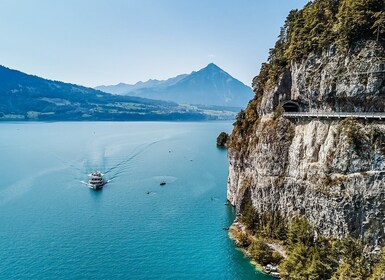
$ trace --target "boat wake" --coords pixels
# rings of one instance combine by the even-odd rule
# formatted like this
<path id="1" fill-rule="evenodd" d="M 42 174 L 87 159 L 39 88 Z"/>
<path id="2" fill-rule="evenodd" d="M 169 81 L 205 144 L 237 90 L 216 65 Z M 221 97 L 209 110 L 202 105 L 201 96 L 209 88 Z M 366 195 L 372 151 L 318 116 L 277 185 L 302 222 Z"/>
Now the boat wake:
<path id="1" fill-rule="evenodd" d="M 87 182 L 82 180 L 81 180 L 78 181 L 78 182 L 88 187 L 92 186 Z M 105 180 L 104 185 L 104 186 L 113 181 L 113 179 L 108 179 L 110 180 Z"/>
<path id="2" fill-rule="evenodd" d="M 92 168 L 89 165 L 85 168 L 87 172 L 82 172 L 83 174 L 93 172 L 93 170 L 106 170 L 102 172 L 105 177 L 105 184 L 107 184 L 118 178 L 120 176 L 128 172 L 134 159 L 135 159 L 141 155 L 146 152 L 154 145 L 162 140 L 158 140 L 153 142 L 144 144 L 137 147 L 129 154 L 127 156 L 125 159 L 120 161 L 112 166 L 108 168 L 101 168 L 94 165 Z M 82 184 L 89 186 L 89 182 L 81 181 Z M 106 162 L 101 163 L 104 167 L 107 165 Z"/>
<path id="3" fill-rule="evenodd" d="M 125 167 L 134 159 L 145 152 L 154 145 L 159 142 L 161 141 L 159 140 L 157 141 L 155 141 L 148 144 L 142 145 L 140 146 L 129 155 L 128 154 L 128 158 L 123 160 L 112 167 L 106 170 L 104 174 L 114 173 L 113 174 L 113 176 L 117 176 L 125 172 L 120 168 Z"/>

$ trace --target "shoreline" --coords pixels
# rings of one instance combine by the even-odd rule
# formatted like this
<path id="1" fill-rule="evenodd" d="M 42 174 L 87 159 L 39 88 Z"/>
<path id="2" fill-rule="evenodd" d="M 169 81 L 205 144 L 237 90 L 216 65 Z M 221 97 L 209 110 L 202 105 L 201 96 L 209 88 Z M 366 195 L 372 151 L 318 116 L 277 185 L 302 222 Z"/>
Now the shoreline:
<path id="1" fill-rule="evenodd" d="M 245 226 L 244 226 L 238 222 L 233 222 L 229 228 L 228 233 L 229 238 L 235 242 L 236 249 L 241 251 L 243 254 L 255 268 L 258 272 L 263 273 L 264 275 L 271 276 L 263 271 L 263 266 L 250 258 L 249 259 L 248 251 L 245 249 L 237 245 L 238 239 L 236 238 L 236 234 L 242 232 L 244 232 L 245 228 Z"/>
<path id="2" fill-rule="evenodd" d="M 236 219 L 233 223 L 229 228 L 228 233 L 229 238 L 235 242 L 236 249 L 241 251 L 245 257 L 249 259 L 250 264 L 254 265 L 255 270 L 261 273 L 266 276 L 269 276 L 273 278 L 280 278 L 277 271 L 266 272 L 265 267 L 261 264 L 254 260 L 248 250 L 240 245 L 240 241 L 237 237 L 237 235 L 243 233 L 248 235 L 252 240 L 256 240 L 256 237 L 248 234 L 246 228 L 246 226 L 241 223 Z M 267 245 L 274 251 L 280 254 L 283 258 L 287 258 L 284 247 L 280 244 L 275 242 L 269 242 L 271 243 L 266 242 Z M 279 266 L 273 265 L 277 268 Z M 266 265 L 270 266 L 271 264 Z"/>

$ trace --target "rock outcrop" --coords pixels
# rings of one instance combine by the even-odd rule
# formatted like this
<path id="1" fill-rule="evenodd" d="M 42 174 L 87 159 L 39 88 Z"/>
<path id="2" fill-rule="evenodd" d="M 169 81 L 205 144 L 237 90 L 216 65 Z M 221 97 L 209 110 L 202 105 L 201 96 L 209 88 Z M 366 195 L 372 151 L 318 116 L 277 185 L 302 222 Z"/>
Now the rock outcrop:
<path id="1" fill-rule="evenodd" d="M 346 112 L 385 111 L 385 49 L 382 43 L 374 41 L 360 41 L 346 52 L 337 52 L 334 46 L 318 54 L 312 53 L 300 62 L 291 61 L 280 75 L 274 86 L 255 96 L 246 110 L 239 115 L 232 134 L 228 150 L 229 168 L 227 198 L 236 207 L 237 213 L 241 214 L 244 206 L 251 201 L 256 214 L 277 211 L 287 219 L 298 214 L 305 216 L 314 227 L 318 234 L 338 238 L 348 235 L 361 239 L 371 248 L 384 245 L 385 239 L 385 122 L 353 119 L 288 119 L 282 116 L 282 106 L 287 100 L 299 105 L 297 110 L 313 112 Z"/>
<path id="2" fill-rule="evenodd" d="M 217 146 L 220 147 L 227 147 L 227 144 L 229 139 L 229 135 L 225 132 L 221 132 L 218 136 L 216 142 Z"/>

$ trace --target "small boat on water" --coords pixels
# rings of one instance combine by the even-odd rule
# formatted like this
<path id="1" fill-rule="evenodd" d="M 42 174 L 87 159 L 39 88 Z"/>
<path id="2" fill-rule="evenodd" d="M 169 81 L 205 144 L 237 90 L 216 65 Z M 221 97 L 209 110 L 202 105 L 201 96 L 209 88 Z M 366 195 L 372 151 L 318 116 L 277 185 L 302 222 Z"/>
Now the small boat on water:
<path id="1" fill-rule="evenodd" d="M 99 189 L 103 188 L 103 187 L 105 183 L 102 172 L 96 171 L 89 174 L 88 186 L 92 189 Z"/>
<path id="2" fill-rule="evenodd" d="M 162 186 L 166 185 L 166 182 L 164 181 L 163 180 L 160 184 L 160 186 Z"/>

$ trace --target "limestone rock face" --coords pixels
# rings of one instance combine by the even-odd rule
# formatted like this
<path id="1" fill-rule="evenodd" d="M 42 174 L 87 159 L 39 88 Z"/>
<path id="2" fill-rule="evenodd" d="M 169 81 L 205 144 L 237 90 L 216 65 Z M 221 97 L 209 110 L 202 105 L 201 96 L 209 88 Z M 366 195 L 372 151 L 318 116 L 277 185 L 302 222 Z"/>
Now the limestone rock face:
<path id="1" fill-rule="evenodd" d="M 249 117 L 240 115 L 232 133 L 228 151 L 229 169 L 227 198 L 236 207 L 237 213 L 242 213 L 244 204 L 250 201 L 258 214 L 269 211 L 277 211 L 284 217 L 289 218 L 297 214 L 305 215 L 319 234 L 338 238 L 347 235 L 363 239 L 366 244 L 373 246 L 384 245 L 385 235 L 385 122 L 347 119 L 286 119 L 279 112 L 275 112 L 277 105 L 291 99 L 299 104 L 302 111 L 384 111 L 385 97 L 385 73 L 381 71 L 385 54 L 384 48 L 376 42 L 360 42 L 350 53 L 337 54 L 333 47 L 323 54 L 310 56 L 302 62 L 292 62 L 285 73 L 281 75 L 275 87 L 266 91 L 249 104 L 247 110 Z M 255 114 L 251 122 L 250 115 Z"/>
<path id="2" fill-rule="evenodd" d="M 294 100 L 300 104 L 303 111 L 355 111 L 359 112 L 364 111 L 384 111 L 385 107 L 385 51 L 382 44 L 374 41 L 359 42 L 346 53 L 344 54 L 337 52 L 334 46 L 320 54 L 310 54 L 307 59 L 300 62 L 292 61 L 288 70 L 282 74 L 275 87 L 263 94 L 262 100 L 259 113 L 263 114 L 271 113 L 278 104 L 285 100 Z"/>

